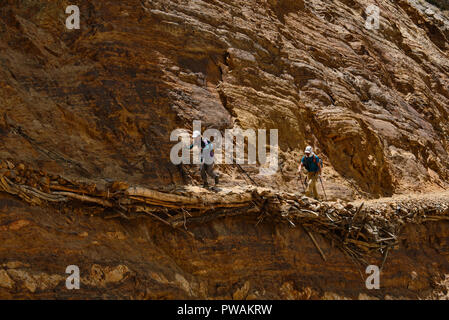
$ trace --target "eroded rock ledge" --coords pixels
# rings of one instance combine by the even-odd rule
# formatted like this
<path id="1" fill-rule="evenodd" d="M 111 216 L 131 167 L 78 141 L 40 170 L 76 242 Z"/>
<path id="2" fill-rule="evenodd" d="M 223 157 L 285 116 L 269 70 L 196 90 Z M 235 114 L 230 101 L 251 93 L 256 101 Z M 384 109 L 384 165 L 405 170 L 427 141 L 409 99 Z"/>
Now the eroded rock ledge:
<path id="1" fill-rule="evenodd" d="M 324 239 L 336 250 L 343 252 L 362 276 L 366 266 L 373 263 L 382 269 L 387 261 L 390 250 L 400 250 L 400 239 L 403 229 L 411 225 L 424 225 L 429 222 L 440 222 L 447 225 L 449 218 L 449 193 L 396 197 L 397 198 L 352 202 L 320 202 L 295 193 L 279 192 L 271 189 L 252 186 L 242 187 L 224 187 L 211 191 L 196 186 L 188 186 L 167 192 L 149 189 L 141 186 L 131 186 L 124 182 L 116 182 L 101 183 L 93 181 L 77 182 L 28 168 L 23 164 L 15 164 L 6 160 L 1 162 L 0 190 L 15 195 L 34 206 L 59 208 L 64 207 L 79 213 L 87 213 L 107 220 L 112 219 L 132 220 L 147 217 L 164 224 L 196 241 L 203 242 L 202 236 L 198 229 L 220 218 L 254 216 L 256 226 L 263 222 L 273 224 L 283 224 L 293 228 L 300 228 L 308 237 L 323 261 L 326 262 L 328 253 L 324 252 L 317 237 Z M 2 272 L 6 288 L 10 288 L 10 276 Z M 19 221 L 17 229 L 26 225 Z M 63 279 L 55 276 L 53 280 Z"/>

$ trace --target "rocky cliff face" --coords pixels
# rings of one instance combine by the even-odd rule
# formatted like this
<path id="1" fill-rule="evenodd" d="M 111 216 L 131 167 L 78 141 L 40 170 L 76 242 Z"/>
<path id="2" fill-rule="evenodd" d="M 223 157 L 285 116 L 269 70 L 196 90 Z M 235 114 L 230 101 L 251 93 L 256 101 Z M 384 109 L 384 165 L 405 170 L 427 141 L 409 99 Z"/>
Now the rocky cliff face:
<path id="1" fill-rule="evenodd" d="M 325 160 L 327 168 L 324 176 L 331 193 L 341 197 L 357 194 L 389 195 L 396 191 L 443 185 L 448 178 L 448 58 L 448 18 L 444 13 L 430 12 L 416 1 L 380 1 L 380 30 L 365 30 L 366 3 L 355 1 L 271 1 L 255 2 L 221 1 L 128 1 L 80 1 L 81 30 L 65 29 L 65 1 L 24 1 L 20 7 L 13 1 L 3 1 L 1 6 L 2 116 L 2 157 L 33 163 L 52 172 L 84 177 L 120 179 L 151 185 L 182 183 L 180 171 L 169 160 L 171 130 L 190 127 L 193 120 L 201 120 L 204 128 L 212 127 L 223 129 L 238 125 L 245 129 L 278 129 L 282 172 L 262 183 L 292 188 L 290 180 L 300 154 L 305 144 L 313 144 Z"/>
<path id="2" fill-rule="evenodd" d="M 93 197 L 82 202 L 75 200 L 31 207 L 11 196 L 2 196 L 0 212 L 0 260 L 0 298 L 47 298 L 70 299 L 78 298 L 131 299 L 448 299 L 449 249 L 449 193 L 418 198 L 406 198 L 377 202 L 367 202 L 362 210 L 359 204 L 319 203 L 297 194 L 274 193 L 268 189 L 258 189 L 248 192 L 237 192 L 225 189 L 219 193 L 191 190 L 191 196 L 159 193 L 149 190 L 147 196 L 140 189 L 140 196 L 127 197 L 123 195 L 117 198 L 122 207 L 141 206 L 143 198 L 149 204 L 144 208 L 120 213 L 94 204 Z M 67 290 L 66 285 L 66 266 L 79 266 L 81 279 L 79 290 Z M 365 283 L 367 276 L 366 267 L 371 264 L 380 268 L 380 288 L 368 290 Z M 107 200 L 113 203 L 115 196 Z"/>
<path id="3" fill-rule="evenodd" d="M 81 30 L 67 30 L 65 25 L 67 1 L 4 1 L 0 2 L 0 159 L 15 165 L 2 165 L 2 174 L 16 184 L 50 193 L 52 180 L 67 189 L 66 179 L 98 188 L 114 181 L 168 191 L 185 184 L 197 184 L 198 174 L 194 167 L 177 167 L 170 162 L 170 133 L 177 128 L 191 129 L 193 120 L 201 120 L 204 128 L 278 129 L 280 170 L 274 176 L 258 177 L 256 166 L 243 166 L 259 185 L 299 193 L 295 172 L 303 148 L 311 143 L 326 162 L 323 177 L 329 198 L 348 199 L 387 196 L 415 191 L 439 191 L 449 183 L 449 14 L 421 0 L 375 1 L 380 9 L 380 29 L 365 29 L 368 2 L 359 0 L 173 1 L 161 0 L 77 1 L 81 14 Z M 324 265 L 305 232 L 268 222 L 258 224 L 250 214 L 195 225 L 191 231 L 206 240 L 192 240 L 153 220 L 106 219 L 96 215 L 97 208 L 73 204 L 48 208 L 40 202 L 31 206 L 8 194 L 7 186 L 1 195 L 0 297 L 98 297 L 149 298 L 220 297 L 305 298 L 330 296 L 357 298 L 365 286 L 352 262 L 325 240 L 319 242 L 332 257 Z M 388 282 L 378 297 L 428 297 L 448 272 L 447 261 L 448 221 L 438 221 L 407 227 L 398 252 L 389 255 L 396 265 L 386 269 Z M 63 284 L 65 266 L 78 263 L 86 277 L 86 290 L 67 292 Z M 226 187 L 245 183 L 233 166 L 219 166 Z M 93 191 L 86 187 L 81 194 Z"/>

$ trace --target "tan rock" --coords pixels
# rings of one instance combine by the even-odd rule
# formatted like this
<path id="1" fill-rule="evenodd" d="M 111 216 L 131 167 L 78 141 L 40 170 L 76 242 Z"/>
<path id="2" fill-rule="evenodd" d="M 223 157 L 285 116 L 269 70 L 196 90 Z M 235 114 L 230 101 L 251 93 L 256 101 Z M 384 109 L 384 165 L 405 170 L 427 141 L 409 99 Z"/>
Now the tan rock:
<path id="1" fill-rule="evenodd" d="M 28 220 L 22 219 L 15 221 L 9 224 L 8 226 L 9 230 L 16 231 L 17 231 L 31 224 L 32 223 Z"/>
<path id="2" fill-rule="evenodd" d="M 14 281 L 9 277 L 8 273 L 4 270 L 0 269 L 0 286 L 4 288 L 10 289 L 14 287 Z"/>
<path id="3" fill-rule="evenodd" d="M 21 261 L 10 261 L 4 264 L 3 264 L 6 268 L 10 269 L 14 269 L 24 267 L 29 267 L 30 265 Z"/>
<path id="4" fill-rule="evenodd" d="M 240 288 L 236 290 L 233 294 L 233 299 L 236 300 L 245 300 L 248 295 L 250 288 L 250 283 L 249 281 L 245 281 L 244 285 Z"/>
<path id="5" fill-rule="evenodd" d="M 360 293 L 358 296 L 358 300 L 379 300 L 379 298 L 363 293 Z"/>
<path id="6" fill-rule="evenodd" d="M 126 238 L 125 234 L 123 232 L 119 231 L 114 231 L 116 232 L 106 232 L 106 236 L 111 239 L 125 240 Z"/>
<path id="7" fill-rule="evenodd" d="M 119 265 L 111 269 L 109 267 L 108 269 L 105 273 L 105 279 L 106 283 L 113 282 L 119 282 L 126 278 L 126 277 L 130 270 L 129 270 L 127 266 L 123 265 Z"/>
<path id="8" fill-rule="evenodd" d="M 38 287 L 38 284 L 32 275 L 25 271 L 16 269 L 10 269 L 7 271 L 8 275 L 16 281 L 20 281 L 21 283 L 29 292 L 34 293 Z"/>
<path id="9" fill-rule="evenodd" d="M 81 282 L 88 285 L 93 286 L 99 286 L 103 287 L 110 283 L 116 283 L 125 280 L 129 276 L 130 272 L 129 268 L 124 265 L 119 265 L 114 267 L 108 266 L 102 266 L 97 264 L 93 264 L 90 270 L 89 276 L 84 278 Z"/>

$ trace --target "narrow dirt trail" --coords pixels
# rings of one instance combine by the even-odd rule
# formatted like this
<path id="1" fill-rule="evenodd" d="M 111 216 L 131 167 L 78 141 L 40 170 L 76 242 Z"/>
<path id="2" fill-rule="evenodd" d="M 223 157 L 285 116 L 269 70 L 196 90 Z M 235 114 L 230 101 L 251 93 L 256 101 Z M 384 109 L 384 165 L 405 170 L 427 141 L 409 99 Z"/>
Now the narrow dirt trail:
<path id="1" fill-rule="evenodd" d="M 212 191 L 191 184 L 167 191 L 151 189 L 123 181 L 74 180 L 6 161 L 0 176 L 0 195 L 4 198 L 0 224 L 3 231 L 4 251 L 0 252 L 0 259 L 15 263 L 5 265 L 4 270 L 17 288 L 23 286 L 33 288 L 34 278 L 56 279 L 44 288 L 57 288 L 62 279 L 57 273 L 75 261 L 91 273 L 85 280 L 93 289 L 81 296 L 96 297 L 99 286 L 109 285 L 97 279 L 97 273 L 111 274 L 108 283 L 117 283 L 117 289 L 110 296 L 133 295 L 137 287 L 141 291 L 139 297 L 155 297 L 145 291 L 156 286 L 170 297 L 229 297 L 229 292 L 238 292 L 246 282 L 251 283 L 253 297 L 270 298 L 288 297 L 298 299 L 340 297 L 357 297 L 361 292 L 373 296 L 364 286 L 363 273 L 367 265 L 376 264 L 382 270 L 386 290 L 376 293 L 380 299 L 389 295 L 405 297 L 432 296 L 431 288 L 448 274 L 447 235 L 449 216 L 449 192 L 406 195 L 370 200 L 320 202 L 297 193 L 252 186 L 224 186 Z M 45 297 L 65 295 L 63 289 L 55 293 L 45 291 Z M 0 296 L 9 297 L 16 291 L 0 290 Z M 50 264 L 51 268 L 42 271 L 39 266 Z M 52 239 L 52 248 L 48 254 L 48 239 Z M 11 255 L 11 248 L 16 248 L 17 254 Z M 409 274 L 419 274 L 410 281 Z M 215 289 L 220 282 L 224 289 Z M 126 279 L 138 279 L 138 284 Z M 29 252 L 25 259 L 21 252 Z"/>
<path id="2" fill-rule="evenodd" d="M 396 205 L 401 204 L 417 204 L 417 205 L 426 203 L 431 204 L 439 204 L 437 203 L 445 204 L 449 204 L 449 191 L 435 191 L 437 192 L 421 193 L 415 193 L 403 194 L 395 195 L 391 197 L 387 197 L 376 199 L 367 199 L 369 200 L 360 199 L 350 202 L 356 206 L 363 202 L 365 205 L 375 209 L 382 209 L 386 206 Z"/>

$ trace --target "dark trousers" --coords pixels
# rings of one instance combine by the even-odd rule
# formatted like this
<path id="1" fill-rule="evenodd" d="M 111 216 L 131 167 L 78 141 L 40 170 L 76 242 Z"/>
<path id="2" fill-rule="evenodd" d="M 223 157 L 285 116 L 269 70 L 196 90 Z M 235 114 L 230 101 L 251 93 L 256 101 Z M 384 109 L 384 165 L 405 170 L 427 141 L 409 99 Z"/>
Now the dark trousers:
<path id="1" fill-rule="evenodd" d="M 218 175 L 213 171 L 214 165 L 214 163 L 209 164 L 203 163 L 202 165 L 201 163 L 200 171 L 203 182 L 203 183 L 207 184 L 207 175 L 208 175 L 213 178 L 214 178 Z"/>

